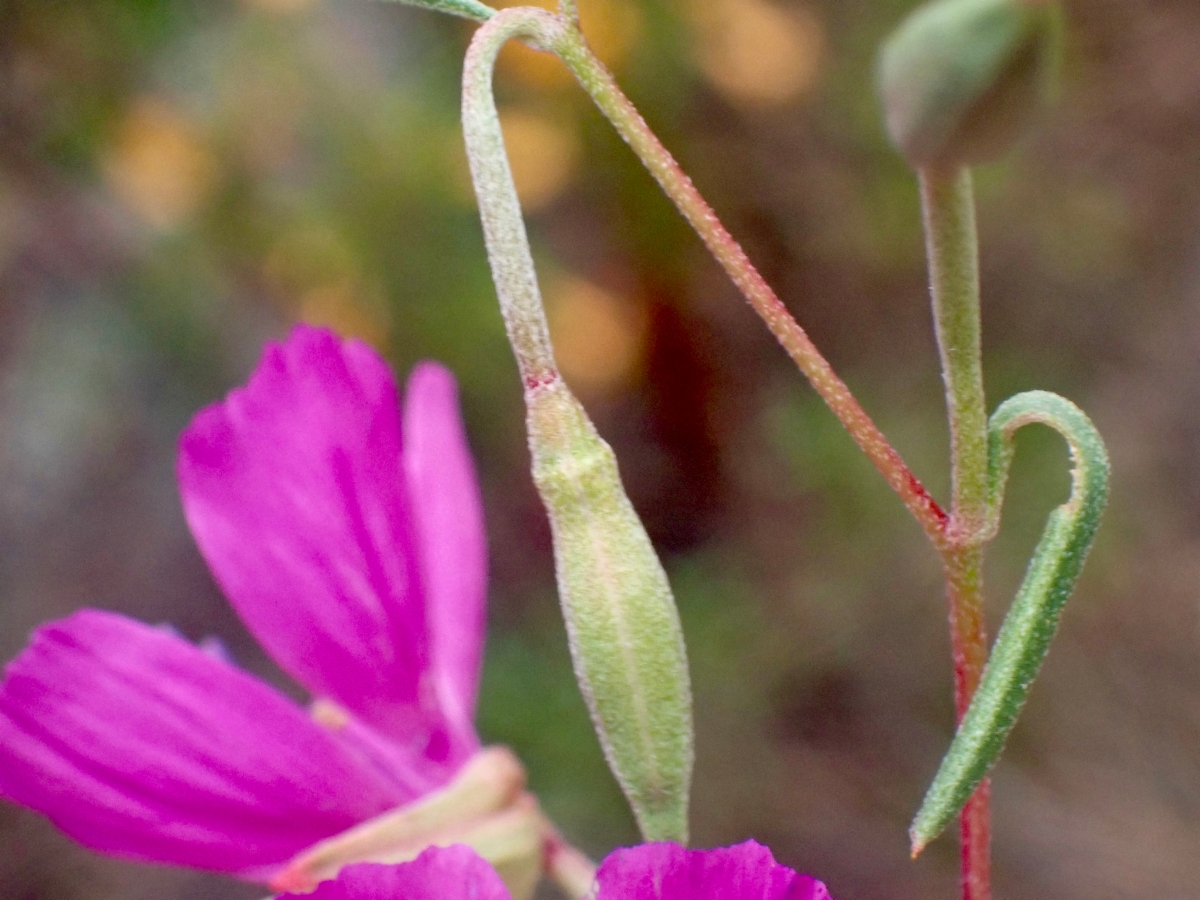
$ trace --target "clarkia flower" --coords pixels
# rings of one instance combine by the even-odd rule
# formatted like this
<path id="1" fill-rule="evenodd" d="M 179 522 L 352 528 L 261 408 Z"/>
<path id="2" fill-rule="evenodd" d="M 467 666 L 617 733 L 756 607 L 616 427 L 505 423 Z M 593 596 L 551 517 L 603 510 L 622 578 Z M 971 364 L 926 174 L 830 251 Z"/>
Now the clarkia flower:
<path id="1" fill-rule="evenodd" d="M 655 843 L 614 851 L 600 866 L 592 896 L 600 900 L 831 900 L 823 883 L 775 862 L 769 849 L 751 840 L 733 847 L 690 851 L 672 843 Z M 426 900 L 511 900 L 507 889 L 489 865 L 467 847 L 430 848 L 413 862 L 394 866 L 366 864 L 346 867 L 335 881 L 324 882 L 310 895 L 286 895 L 277 900 Z"/>
<path id="2" fill-rule="evenodd" d="M 178 472 L 186 520 L 219 585 L 259 643 L 315 700 L 308 712 L 266 684 L 170 631 L 106 612 L 86 610 L 39 628 L 0 684 L 0 797 L 41 812 L 83 845 L 123 858 L 175 864 L 269 881 L 296 856 L 353 828 L 351 845 L 366 853 L 379 849 L 367 821 L 396 809 L 418 809 L 424 825 L 446 825 L 445 797 L 480 814 L 507 807 L 521 791 L 521 768 L 509 757 L 481 750 L 473 722 L 484 634 L 486 551 L 479 491 L 459 416 L 453 376 L 436 364 L 422 363 L 410 376 L 402 409 L 393 377 L 383 360 L 364 344 L 300 325 L 283 344 L 269 346 L 247 385 L 197 415 L 180 441 Z M 401 844 L 421 838 L 412 820 L 393 815 L 384 831 Z M 300 886 L 294 864 L 280 888 Z"/>

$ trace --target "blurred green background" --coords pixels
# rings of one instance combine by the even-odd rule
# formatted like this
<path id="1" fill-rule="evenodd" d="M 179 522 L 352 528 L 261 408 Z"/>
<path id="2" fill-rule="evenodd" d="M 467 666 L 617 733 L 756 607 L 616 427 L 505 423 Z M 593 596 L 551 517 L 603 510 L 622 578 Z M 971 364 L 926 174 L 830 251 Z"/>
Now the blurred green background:
<path id="1" fill-rule="evenodd" d="M 528 476 L 519 384 L 490 286 L 459 132 L 457 80 L 471 25 L 394 4 L 357 0 L 1 0 L 0 10 L 0 661 L 14 657 L 35 625 L 89 604 L 223 638 L 243 665 L 283 683 L 224 604 L 185 530 L 173 475 L 175 440 L 193 413 L 245 378 L 265 341 L 301 318 L 369 339 L 403 372 L 434 356 L 456 370 L 486 495 L 492 563 L 491 633 L 479 723 L 485 738 L 516 747 L 546 808 L 571 837 L 595 855 L 636 839 L 631 820 L 605 768 L 572 679 L 554 596 L 548 529 Z M 696 692 L 698 741 L 693 824 L 698 847 L 758 837 L 784 862 L 823 877 L 840 900 L 956 897 L 956 844 L 947 838 L 910 863 L 904 831 L 951 735 L 950 666 L 938 563 L 919 531 L 636 163 L 553 60 L 516 47 L 502 54 L 497 89 L 564 370 L 619 454 L 628 487 L 670 569 L 686 628 Z M 1091 412 L 1113 452 L 1115 494 L 1096 551 L 995 781 L 998 898 L 1195 898 L 1200 882 L 1200 120 L 1200 6 L 1193 0 L 1073 0 L 1060 107 L 1010 160 L 979 171 L 987 386 L 992 401 L 1034 386 L 1064 393 Z M 585 28 L 629 92 L 797 316 L 929 486 L 946 496 L 946 431 L 925 293 L 915 182 L 885 142 L 872 83 L 875 47 L 911 4 L 895 0 L 581 0 Z M 0 807 L 0 896 L 7 898 L 256 898 L 261 890 L 205 875 L 108 861 L 73 846 L 34 813 Z M 1066 496 L 1066 452 L 1048 433 L 1022 434 L 1002 532 L 989 557 L 991 621 L 999 622 L 1047 511 Z"/>

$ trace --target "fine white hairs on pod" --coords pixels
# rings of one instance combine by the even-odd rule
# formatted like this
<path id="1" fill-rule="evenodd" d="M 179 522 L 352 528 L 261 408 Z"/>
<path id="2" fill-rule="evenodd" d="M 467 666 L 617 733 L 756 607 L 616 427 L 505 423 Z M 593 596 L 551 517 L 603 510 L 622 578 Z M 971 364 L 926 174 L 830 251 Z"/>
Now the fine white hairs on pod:
<path id="1" fill-rule="evenodd" d="M 558 585 L 576 673 L 609 763 L 628 798 L 646 840 L 668 840 L 686 844 L 688 800 L 693 759 L 692 701 L 682 630 L 668 580 L 646 532 L 622 486 L 614 455 L 561 378 L 526 390 L 528 432 L 533 461 L 533 476 L 552 525 Z"/>

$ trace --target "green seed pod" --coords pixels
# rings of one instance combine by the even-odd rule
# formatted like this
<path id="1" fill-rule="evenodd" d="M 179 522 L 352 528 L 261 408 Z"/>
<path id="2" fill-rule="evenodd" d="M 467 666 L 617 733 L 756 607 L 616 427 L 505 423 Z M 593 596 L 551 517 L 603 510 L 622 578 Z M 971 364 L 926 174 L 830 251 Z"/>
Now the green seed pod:
<path id="1" fill-rule="evenodd" d="M 1002 154 L 1021 136 L 1052 95 L 1058 66 L 1060 29 L 1058 5 L 1046 0 L 935 0 L 912 13 L 885 44 L 880 61 L 880 83 L 888 132 L 904 157 L 914 168 L 960 166 L 986 162 Z"/>
<path id="2" fill-rule="evenodd" d="M 666 575 L 646 533 L 623 488 L 614 455 L 560 377 L 526 389 L 528 433 L 533 461 L 533 476 L 552 525 L 559 592 L 576 673 L 609 764 L 631 804 L 644 839 L 686 842 L 688 798 L 694 753 L 690 682 L 680 621 Z"/>

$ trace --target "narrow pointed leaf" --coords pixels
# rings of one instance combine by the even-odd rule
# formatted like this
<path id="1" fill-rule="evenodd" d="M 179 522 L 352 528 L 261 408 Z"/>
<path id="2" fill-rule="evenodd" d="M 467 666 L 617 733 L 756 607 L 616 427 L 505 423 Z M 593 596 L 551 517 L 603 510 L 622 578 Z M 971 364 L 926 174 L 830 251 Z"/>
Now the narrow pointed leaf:
<path id="1" fill-rule="evenodd" d="M 476 0 L 399 0 L 407 5 L 412 5 L 465 18 L 479 22 L 485 22 L 495 14 L 495 9 Z"/>
<path id="2" fill-rule="evenodd" d="M 914 855 L 940 833 L 958 813 L 999 756 L 1036 677 L 1059 623 L 1063 606 L 1072 593 L 1092 543 L 1107 500 L 1109 484 L 1109 461 L 1103 441 L 1088 417 L 1071 402 L 1045 391 L 1032 391 L 1011 397 L 994 412 L 989 425 L 990 514 L 993 528 L 998 526 L 999 512 L 1013 453 L 1013 434 L 1024 425 L 1038 423 L 1054 428 L 1068 441 L 1074 466 L 1071 497 L 1051 514 L 1016 597 L 998 635 L 981 683 L 910 829 Z"/>

